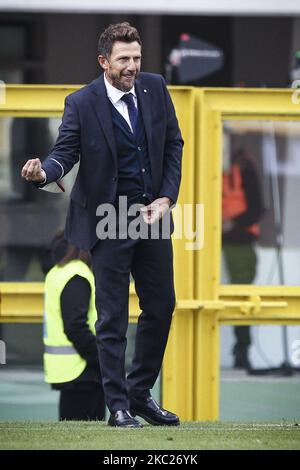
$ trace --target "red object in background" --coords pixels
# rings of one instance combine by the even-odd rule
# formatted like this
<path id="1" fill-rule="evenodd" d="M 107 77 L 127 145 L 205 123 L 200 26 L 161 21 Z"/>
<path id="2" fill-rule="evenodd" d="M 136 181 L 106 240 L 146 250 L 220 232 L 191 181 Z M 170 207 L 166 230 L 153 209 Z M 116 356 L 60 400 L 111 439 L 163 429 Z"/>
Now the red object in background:
<path id="1" fill-rule="evenodd" d="M 180 40 L 183 41 L 188 41 L 190 40 L 190 36 L 188 34 L 184 33 L 182 35 L 181 33 Z"/>

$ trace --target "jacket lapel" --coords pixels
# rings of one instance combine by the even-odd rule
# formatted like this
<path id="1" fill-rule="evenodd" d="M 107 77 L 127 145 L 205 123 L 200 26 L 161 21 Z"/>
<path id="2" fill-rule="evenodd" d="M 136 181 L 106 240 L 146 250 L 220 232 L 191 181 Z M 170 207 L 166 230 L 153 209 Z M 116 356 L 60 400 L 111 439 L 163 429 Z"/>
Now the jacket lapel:
<path id="1" fill-rule="evenodd" d="M 117 167 L 117 152 L 114 135 L 111 111 L 109 100 L 107 96 L 103 75 L 102 75 L 93 82 L 93 92 L 97 98 L 92 100 L 92 104 L 96 113 L 99 122 L 102 128 L 109 147 L 110 147 L 116 165 Z"/>

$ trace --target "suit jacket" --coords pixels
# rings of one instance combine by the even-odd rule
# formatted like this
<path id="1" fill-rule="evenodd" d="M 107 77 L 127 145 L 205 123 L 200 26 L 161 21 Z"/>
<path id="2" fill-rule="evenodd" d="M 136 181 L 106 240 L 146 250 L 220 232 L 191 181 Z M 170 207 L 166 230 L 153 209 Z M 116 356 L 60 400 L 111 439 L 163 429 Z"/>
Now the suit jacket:
<path id="1" fill-rule="evenodd" d="M 71 243 L 80 248 L 88 250 L 92 248 L 97 241 L 96 228 L 97 223 L 96 208 L 101 203 L 115 203 L 118 181 L 118 158 L 117 154 L 109 100 L 107 96 L 103 75 L 91 83 L 66 97 L 64 112 L 58 138 L 50 154 L 42 164 L 47 176 L 47 184 L 59 180 L 63 169 L 64 175 L 70 171 L 75 163 L 80 160 L 79 170 L 71 193 L 71 197 L 66 224 L 66 237 Z M 154 198 L 166 196 L 176 203 L 181 177 L 181 163 L 183 142 L 172 102 L 164 81 L 160 75 L 145 73 L 141 73 L 135 83 L 135 87 L 138 99 L 139 110 L 143 117 L 147 138 Z"/>

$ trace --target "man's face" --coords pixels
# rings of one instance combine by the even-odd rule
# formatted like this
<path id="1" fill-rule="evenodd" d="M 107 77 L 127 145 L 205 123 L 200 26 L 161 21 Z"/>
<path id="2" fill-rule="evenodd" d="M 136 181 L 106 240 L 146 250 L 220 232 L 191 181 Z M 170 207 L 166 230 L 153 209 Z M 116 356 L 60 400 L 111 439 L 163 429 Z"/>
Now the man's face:
<path id="1" fill-rule="evenodd" d="M 116 88 L 124 92 L 128 92 L 133 86 L 136 78 L 137 78 L 140 71 L 141 63 L 141 47 L 138 42 L 124 43 L 126 42 L 116 41 L 113 45 L 112 51 L 110 57 L 106 59 L 103 55 L 98 57 L 98 62 L 104 70 L 108 82 Z"/>

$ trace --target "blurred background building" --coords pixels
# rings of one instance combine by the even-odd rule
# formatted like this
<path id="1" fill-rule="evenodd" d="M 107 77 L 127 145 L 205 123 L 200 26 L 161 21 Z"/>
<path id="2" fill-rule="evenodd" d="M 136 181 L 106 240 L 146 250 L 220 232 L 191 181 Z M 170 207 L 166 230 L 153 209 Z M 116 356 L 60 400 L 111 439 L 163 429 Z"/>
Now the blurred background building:
<path id="1" fill-rule="evenodd" d="M 290 71 L 294 61 L 294 53 L 300 46 L 300 5 L 294 0 L 268 2 L 256 0 L 246 7 L 241 6 L 241 2 L 226 0 L 212 0 L 209 5 L 205 1 L 188 0 L 184 2 L 175 1 L 169 4 L 165 1 L 142 2 L 133 0 L 126 6 L 123 2 L 116 0 L 107 3 L 96 0 L 78 1 L 0 0 L 0 43 L 1 79 L 7 82 L 20 83 L 85 83 L 94 78 L 98 72 L 96 57 L 98 33 L 111 22 L 129 20 L 141 31 L 144 48 L 143 70 L 164 73 L 167 59 L 172 49 L 177 48 L 181 33 L 186 33 L 195 36 L 220 48 L 224 54 L 224 65 L 222 69 L 204 79 L 194 80 L 194 84 L 201 86 L 233 86 L 241 84 L 252 87 L 260 86 L 281 87 L 288 85 L 290 78 Z"/>

